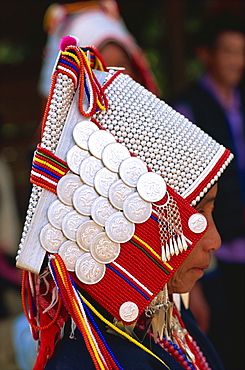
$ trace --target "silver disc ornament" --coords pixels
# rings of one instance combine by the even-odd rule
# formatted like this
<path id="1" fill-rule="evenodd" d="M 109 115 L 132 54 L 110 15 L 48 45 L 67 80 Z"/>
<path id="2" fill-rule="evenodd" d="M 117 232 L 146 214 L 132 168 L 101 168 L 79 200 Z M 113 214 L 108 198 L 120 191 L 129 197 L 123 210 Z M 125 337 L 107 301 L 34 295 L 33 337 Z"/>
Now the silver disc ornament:
<path id="1" fill-rule="evenodd" d="M 76 233 L 79 226 L 90 219 L 89 217 L 85 216 L 82 215 L 75 210 L 73 210 L 65 215 L 62 222 L 62 230 L 64 234 L 69 240 L 74 241 L 76 240 Z"/>
<path id="2" fill-rule="evenodd" d="M 81 282 L 85 284 L 95 284 L 99 282 L 104 276 L 106 269 L 106 268 L 105 264 L 102 264 L 98 262 L 92 257 L 90 253 L 84 253 L 83 255 L 78 258 L 75 264 L 75 271 L 76 275 Z"/>
<path id="3" fill-rule="evenodd" d="M 84 159 L 80 166 L 80 171 L 79 169 L 80 176 L 83 182 L 88 185 L 90 186 L 94 186 L 94 179 L 96 174 L 100 169 L 104 168 L 103 164 L 101 160 L 92 156 L 88 157 L 89 158 Z"/>
<path id="4" fill-rule="evenodd" d="M 93 187 L 87 185 L 83 185 L 78 188 L 77 188 L 73 194 L 73 203 L 74 207 L 77 211 L 78 212 L 85 216 L 90 216 L 91 214 L 91 206 L 94 201 L 99 195 L 94 189 Z"/>
<path id="5" fill-rule="evenodd" d="M 112 214 L 117 211 L 111 204 L 108 200 L 108 199 L 101 196 L 94 201 L 91 207 L 91 216 L 92 218 L 98 225 L 103 226 L 104 226 L 106 221 L 110 216 Z"/>
<path id="6" fill-rule="evenodd" d="M 125 200 L 123 204 L 123 211 L 126 218 L 130 221 L 137 224 L 138 223 L 142 223 L 146 221 L 150 218 L 152 211 L 152 204 L 149 202 L 144 201 L 139 195 L 138 192 L 137 192 L 128 196 Z"/>
<path id="7" fill-rule="evenodd" d="M 47 251 L 51 253 L 57 253 L 58 250 L 60 246 L 63 242 L 67 240 L 61 230 L 55 228 L 50 224 L 46 224 L 42 229 L 40 233 L 40 242 L 43 248 Z"/>
<path id="8" fill-rule="evenodd" d="M 68 271 L 75 271 L 75 265 L 76 261 L 84 252 L 79 248 L 75 242 L 68 240 L 61 244 L 61 245 L 59 248 L 58 253 L 61 257 L 65 264 Z"/>
<path id="9" fill-rule="evenodd" d="M 163 178 L 159 175 L 155 173 L 151 172 L 148 172 L 140 176 L 137 183 L 137 190 L 140 196 L 146 201 L 151 203 L 160 201 L 165 195 L 166 193 L 166 184 Z"/>
<path id="10" fill-rule="evenodd" d="M 126 219 L 122 212 L 118 211 L 119 212 L 114 213 L 106 220 L 105 225 L 105 229 L 106 233 L 111 240 L 117 243 L 124 243 L 130 240 L 134 234 L 135 230 L 135 224 Z"/>
<path id="11" fill-rule="evenodd" d="M 93 122 L 88 120 L 85 120 L 78 122 L 75 126 L 73 130 L 73 136 L 74 140 L 79 147 L 85 150 L 88 150 L 88 139 L 90 135 L 94 132 L 99 130 L 98 126 Z"/>
<path id="12" fill-rule="evenodd" d="M 120 244 L 117 243 L 108 238 L 107 234 L 104 232 L 102 232 L 94 236 L 92 240 L 90 252 L 93 258 L 98 262 L 103 264 L 107 264 L 113 262 L 118 256 L 120 252 Z"/>
<path id="13" fill-rule="evenodd" d="M 76 174 L 79 175 L 79 171 L 81 163 L 84 159 L 90 156 L 90 153 L 86 150 L 84 150 L 80 148 L 76 145 L 74 145 L 74 146 L 70 148 L 67 154 L 67 159 L 66 159 L 69 169 Z"/>
<path id="14" fill-rule="evenodd" d="M 118 174 L 109 170 L 105 167 L 104 167 L 97 172 L 94 179 L 94 185 L 97 192 L 101 195 L 105 197 L 108 197 L 109 195 L 109 189 L 112 184 L 119 179 L 119 178 Z"/>
<path id="15" fill-rule="evenodd" d="M 109 170 L 117 173 L 119 169 L 119 167 L 123 160 L 130 157 L 130 153 L 128 149 L 123 145 L 119 143 L 112 143 L 107 145 L 104 149 L 102 153 L 102 160 L 104 164 Z"/>
<path id="16" fill-rule="evenodd" d="M 83 183 L 78 175 L 72 173 L 68 173 L 62 177 L 59 181 L 57 185 L 57 195 L 61 202 L 67 205 L 71 206 L 72 204 L 72 197 L 73 193 L 77 187 L 81 186 Z"/>
<path id="17" fill-rule="evenodd" d="M 91 134 L 88 140 L 88 146 L 89 150 L 93 156 L 94 155 L 96 158 L 101 159 L 102 157 L 102 153 L 104 149 L 108 144 L 116 142 L 116 140 L 112 134 L 107 131 L 103 130 L 99 130 Z"/>
<path id="18" fill-rule="evenodd" d="M 136 157 L 131 157 L 126 159 L 124 159 L 119 168 L 119 173 L 120 177 L 124 183 L 131 187 L 136 187 L 137 183 L 138 180 L 141 175 L 148 172 L 146 164 L 140 159 Z"/>
<path id="19" fill-rule="evenodd" d="M 76 241 L 80 248 L 85 251 L 88 252 L 90 251 L 92 238 L 97 234 L 103 231 L 103 228 L 92 220 L 89 220 L 79 226 L 76 235 Z"/>
<path id="20" fill-rule="evenodd" d="M 48 219 L 51 225 L 56 228 L 61 230 L 62 228 L 62 223 L 63 219 L 67 213 L 73 210 L 73 207 L 65 205 L 58 199 L 57 199 L 49 206 L 47 214 Z"/>
<path id="21" fill-rule="evenodd" d="M 109 189 L 109 200 L 114 207 L 120 210 L 123 210 L 123 203 L 126 198 L 131 194 L 136 191 L 136 188 L 130 187 L 124 183 L 121 179 L 119 179 L 112 184 Z"/>

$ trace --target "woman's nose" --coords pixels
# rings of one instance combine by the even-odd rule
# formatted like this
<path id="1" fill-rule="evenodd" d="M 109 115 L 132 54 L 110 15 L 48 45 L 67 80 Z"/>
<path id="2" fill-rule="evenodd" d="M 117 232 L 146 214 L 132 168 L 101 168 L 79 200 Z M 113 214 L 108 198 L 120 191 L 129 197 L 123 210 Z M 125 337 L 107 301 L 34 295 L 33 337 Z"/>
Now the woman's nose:
<path id="1" fill-rule="evenodd" d="M 219 234 L 215 224 L 213 218 L 209 220 L 209 224 L 208 229 L 204 235 L 203 237 L 203 241 L 202 245 L 204 250 L 216 250 L 220 247 L 221 243 L 221 239 L 220 234 Z"/>

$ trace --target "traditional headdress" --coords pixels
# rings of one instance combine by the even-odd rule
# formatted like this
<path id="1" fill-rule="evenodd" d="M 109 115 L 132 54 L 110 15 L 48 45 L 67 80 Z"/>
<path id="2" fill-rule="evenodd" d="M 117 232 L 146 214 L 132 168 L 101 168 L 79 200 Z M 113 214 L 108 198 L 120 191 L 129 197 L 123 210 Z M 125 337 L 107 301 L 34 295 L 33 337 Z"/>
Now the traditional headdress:
<path id="1" fill-rule="evenodd" d="M 82 333 L 96 368 L 103 369 L 103 364 L 112 361 L 114 368 L 118 368 L 89 318 L 88 307 L 93 309 L 83 296 L 84 291 L 114 316 L 116 320 L 126 325 L 134 324 L 143 312 L 152 313 L 158 304 L 159 291 L 163 302 L 167 302 L 163 288 L 203 235 L 207 227 L 207 220 L 193 208 L 215 183 L 232 158 L 232 154 L 184 117 L 128 76 L 116 70 L 107 71 L 102 59 L 95 48 L 81 48 L 75 45 L 63 46 L 74 41 L 70 38 L 63 40 L 62 49 L 54 69 L 49 97 L 43 121 L 42 139 L 35 153 L 31 172 L 32 192 L 16 265 L 24 270 L 23 287 L 27 286 L 31 322 L 35 337 L 41 329 L 41 351 L 47 356 L 52 355 L 52 347 L 55 336 L 53 330 L 59 331 L 69 314 Z M 35 274 L 42 274 L 41 280 L 46 281 L 49 271 L 53 278 L 48 280 L 46 293 L 43 284 L 38 284 L 38 295 L 35 289 Z M 40 307 L 38 314 L 33 308 L 33 302 Z M 59 293 L 55 302 L 54 295 L 58 288 Z M 48 337 L 49 330 L 53 333 Z"/>

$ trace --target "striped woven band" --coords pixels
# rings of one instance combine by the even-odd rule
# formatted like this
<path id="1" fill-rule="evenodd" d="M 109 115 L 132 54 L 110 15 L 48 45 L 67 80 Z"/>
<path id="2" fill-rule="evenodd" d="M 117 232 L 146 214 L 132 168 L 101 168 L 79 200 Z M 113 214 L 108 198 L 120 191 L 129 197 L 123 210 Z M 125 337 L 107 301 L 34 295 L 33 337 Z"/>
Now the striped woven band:
<path id="1" fill-rule="evenodd" d="M 42 148 L 39 143 L 35 152 L 33 160 L 30 178 L 30 182 L 37 185 L 47 189 L 55 193 L 56 193 L 57 183 L 69 170 L 67 163 L 62 160 L 54 155 L 53 153 L 46 149 Z"/>

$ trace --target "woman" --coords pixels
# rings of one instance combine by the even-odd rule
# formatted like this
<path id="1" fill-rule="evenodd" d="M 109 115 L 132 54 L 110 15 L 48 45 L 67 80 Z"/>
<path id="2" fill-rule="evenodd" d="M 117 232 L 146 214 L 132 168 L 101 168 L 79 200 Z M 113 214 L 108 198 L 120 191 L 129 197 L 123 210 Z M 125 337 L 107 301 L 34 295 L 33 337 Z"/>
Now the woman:
<path id="1" fill-rule="evenodd" d="M 198 329 L 190 312 L 179 300 L 179 294 L 188 293 L 210 264 L 210 251 L 219 247 L 220 239 L 212 218 L 212 211 L 217 189 L 217 181 L 233 157 L 230 152 L 127 75 L 111 68 L 105 73 L 106 67 L 95 48 L 78 48 L 75 38 L 69 37 L 61 41 L 61 51 L 53 76 L 49 99 L 44 118 L 41 142 L 34 156 L 30 180 L 34 186 L 17 264 L 20 268 L 41 274 L 38 279 L 30 273 L 23 272 L 23 288 L 27 287 L 29 307 L 29 320 L 35 337 L 40 343 L 35 369 L 169 369 L 222 370 L 223 366 L 209 341 Z M 100 71 L 92 71 L 87 62 L 100 67 Z"/>

